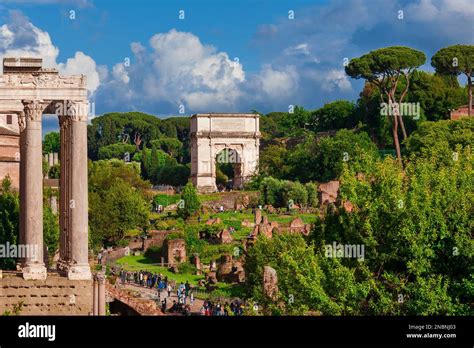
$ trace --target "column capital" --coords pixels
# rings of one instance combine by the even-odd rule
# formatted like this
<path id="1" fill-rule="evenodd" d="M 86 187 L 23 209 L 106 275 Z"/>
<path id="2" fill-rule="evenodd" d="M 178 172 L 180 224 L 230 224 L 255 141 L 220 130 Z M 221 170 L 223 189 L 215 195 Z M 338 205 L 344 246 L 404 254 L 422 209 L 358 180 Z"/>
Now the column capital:
<path id="1" fill-rule="evenodd" d="M 25 115 L 25 120 L 30 121 L 41 121 L 42 116 L 43 112 L 50 103 L 51 102 L 47 102 L 40 100 L 22 100 L 22 104 L 24 105 L 24 110 L 23 114 Z M 21 128 L 21 123 L 20 126 Z"/>
<path id="2" fill-rule="evenodd" d="M 78 121 L 87 122 L 88 118 L 89 108 L 89 101 L 87 100 L 80 101 L 64 100 L 64 101 L 55 103 L 55 111 L 57 115 L 61 118 L 62 116 L 67 117 L 71 119 L 71 121 Z"/>
<path id="3" fill-rule="evenodd" d="M 26 115 L 24 111 L 19 111 L 21 112 L 17 112 L 18 121 L 20 133 L 24 131 L 26 127 Z"/>

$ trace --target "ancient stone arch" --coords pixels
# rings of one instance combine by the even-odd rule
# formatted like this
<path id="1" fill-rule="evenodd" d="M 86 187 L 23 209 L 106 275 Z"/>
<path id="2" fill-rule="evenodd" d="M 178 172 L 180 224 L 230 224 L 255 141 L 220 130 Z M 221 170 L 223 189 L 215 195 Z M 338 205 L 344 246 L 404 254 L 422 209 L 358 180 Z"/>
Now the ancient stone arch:
<path id="1" fill-rule="evenodd" d="M 46 279 L 47 273 L 43 258 L 43 191 L 42 154 L 42 113 L 59 115 L 61 148 L 60 207 L 60 258 L 57 269 L 66 273 L 70 279 L 91 279 L 91 273 L 88 261 L 88 201 L 87 166 L 87 120 L 89 109 L 85 76 L 61 76 L 56 69 L 46 69 L 42 67 L 42 59 L 30 58 L 4 58 L 3 63 L 3 75 L 0 75 L 0 114 L 18 114 L 20 133 L 20 245 L 29 245 L 36 246 L 36 253 L 20 260 L 24 279 Z"/>
<path id="2" fill-rule="evenodd" d="M 259 114 L 233 114 L 211 113 L 209 114 L 196 114 L 191 117 L 191 178 L 193 183 L 200 192 L 215 192 L 217 189 L 215 181 L 216 177 L 216 159 L 221 152 L 225 149 L 229 149 L 227 159 L 231 164 L 234 160 L 235 167 L 234 188 L 242 188 L 244 184 L 258 169 L 260 131 L 259 130 Z"/>

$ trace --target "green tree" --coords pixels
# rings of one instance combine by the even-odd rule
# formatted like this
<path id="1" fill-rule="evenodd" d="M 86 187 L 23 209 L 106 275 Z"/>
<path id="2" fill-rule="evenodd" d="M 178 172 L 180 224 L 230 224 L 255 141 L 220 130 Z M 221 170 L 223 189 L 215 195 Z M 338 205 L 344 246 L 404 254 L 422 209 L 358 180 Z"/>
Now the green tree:
<path id="1" fill-rule="evenodd" d="M 91 243 L 93 247 L 108 246 L 115 245 L 124 238 L 127 231 L 138 228 L 145 229 L 148 224 L 148 215 L 151 208 L 147 202 L 152 198 L 145 194 L 150 185 L 141 179 L 139 173 L 139 168 L 119 160 L 90 162 L 89 171 L 89 220 Z"/>
<path id="2" fill-rule="evenodd" d="M 312 246 L 307 244 L 301 235 L 284 233 L 275 235 L 270 239 L 260 235 L 255 245 L 248 252 L 245 264 L 245 269 L 248 276 L 246 286 L 247 296 L 255 300 L 265 308 L 266 314 L 281 315 L 301 315 L 309 312 L 327 315 L 360 314 L 360 304 L 368 293 L 367 284 L 358 283 L 354 271 L 344 266 L 336 259 L 329 259 L 322 256 Z M 269 299 L 263 292 L 263 272 L 264 266 L 270 266 L 277 271 L 278 283 L 278 290 L 277 299 Z"/>
<path id="3" fill-rule="evenodd" d="M 174 186 L 184 186 L 188 181 L 190 174 L 190 170 L 189 165 L 175 164 L 177 165 L 165 165 L 159 169 L 156 181 L 157 184 L 162 184 Z"/>
<path id="4" fill-rule="evenodd" d="M 201 203 L 198 196 L 197 191 L 193 184 L 189 181 L 185 186 L 181 194 L 181 200 L 178 204 L 178 208 L 177 211 L 178 215 L 184 219 L 186 219 L 197 212 L 201 208 Z"/>
<path id="5" fill-rule="evenodd" d="M 474 225 L 470 216 L 473 208 L 473 158 L 469 148 L 458 147 L 459 157 L 442 165 L 432 158 L 411 158 L 403 171 L 396 161 L 388 157 L 358 175 L 347 166 L 341 178 L 340 195 L 343 201 L 349 200 L 355 208 L 350 212 L 342 208 L 331 211 L 322 219 L 317 221 L 312 237 L 318 248 L 335 241 L 344 245 L 362 245 L 365 249 L 364 263 L 351 259 L 344 259 L 343 264 L 362 275 L 361 282 L 369 282 L 370 290 L 365 301 L 366 314 L 466 314 L 472 311 L 469 304 L 473 285 L 472 281 L 474 246 L 471 236 Z"/>
<path id="6" fill-rule="evenodd" d="M 319 203 L 318 196 L 318 185 L 312 182 L 309 182 L 305 184 L 305 188 L 307 192 L 308 200 L 308 205 L 312 207 L 317 207 Z"/>
<path id="7" fill-rule="evenodd" d="M 43 142 L 43 152 L 44 154 L 53 153 L 59 153 L 60 151 L 60 133 L 58 132 L 50 132 L 45 134 Z"/>
<path id="8" fill-rule="evenodd" d="M 59 227 L 58 216 L 54 215 L 50 206 L 48 205 L 44 205 L 43 214 L 43 227 L 44 243 L 47 248 L 49 256 L 52 258 L 59 247 Z"/>
<path id="9" fill-rule="evenodd" d="M 98 154 L 98 159 L 102 159 L 105 160 L 114 158 L 124 160 L 128 162 L 130 161 L 132 157 L 136 150 L 135 146 L 131 144 L 121 143 L 114 143 L 116 144 L 111 144 L 100 148 Z"/>
<path id="10" fill-rule="evenodd" d="M 402 103 L 409 89 L 410 73 L 425 62 L 426 56 L 422 52 L 406 47 L 396 46 L 378 49 L 360 57 L 352 59 L 345 69 L 346 73 L 350 76 L 357 79 L 363 78 L 377 86 L 381 92 L 381 102 L 391 105 Z M 392 119 L 392 132 L 397 155 L 398 159 L 401 160 L 401 154 L 399 136 L 398 134 L 400 125 L 404 140 L 407 136 L 403 119 L 396 107 Z M 404 89 L 400 91 L 397 89 L 400 78 L 405 78 L 405 85 Z"/>
<path id="11" fill-rule="evenodd" d="M 11 245 L 17 245 L 19 237 L 19 198 L 17 193 L 11 189 L 11 181 L 9 176 L 6 176 L 2 181 L 2 191 L 0 195 L 0 244 L 5 246 L 7 242 Z M 2 258 L 0 260 L 0 269 L 15 269 L 16 260 L 12 258 Z"/>
<path id="12" fill-rule="evenodd" d="M 322 137 L 318 142 L 313 135 L 307 137 L 306 141 L 296 146 L 288 157 L 288 164 L 291 168 L 288 176 L 303 182 L 315 181 L 320 182 L 325 182 L 336 179 L 340 176 L 342 172 L 343 164 L 347 162 L 350 166 L 356 169 L 362 169 L 367 166 L 370 166 L 378 156 L 378 149 L 365 132 L 355 132 L 344 129 L 338 131 L 334 137 Z"/>
<path id="13" fill-rule="evenodd" d="M 352 128 L 357 125 L 356 108 L 354 103 L 344 100 L 338 100 L 333 102 L 325 104 L 322 108 L 315 110 L 311 115 L 311 127 L 313 131 L 320 132 L 335 129 L 348 128 Z"/>
<path id="14" fill-rule="evenodd" d="M 468 114 L 471 116 L 473 99 L 472 98 L 472 78 L 474 75 L 474 45 L 455 45 L 440 49 L 431 59 L 431 64 L 436 70 L 440 74 L 457 76 L 461 74 L 465 75 L 467 79 L 468 93 Z"/>
<path id="15" fill-rule="evenodd" d="M 439 164 L 446 164 L 451 162 L 457 155 L 457 147 L 460 146 L 463 148 L 469 147 L 474 149 L 474 119 L 470 118 L 464 118 L 456 121 L 446 120 L 435 122 L 425 122 L 421 123 L 417 131 L 411 134 L 406 141 L 406 145 L 407 155 L 432 159 Z"/>
<path id="16" fill-rule="evenodd" d="M 286 158 L 288 152 L 284 144 L 271 144 L 261 149 L 259 157 L 259 172 L 263 175 L 267 176 L 271 176 L 281 178 L 287 177 L 289 170 Z"/>
<path id="17" fill-rule="evenodd" d="M 165 152 L 169 155 L 174 158 L 177 158 L 183 146 L 182 142 L 175 138 L 167 137 L 163 137 L 156 140 L 152 140 L 151 143 L 152 147 L 156 146 L 158 148 Z"/>

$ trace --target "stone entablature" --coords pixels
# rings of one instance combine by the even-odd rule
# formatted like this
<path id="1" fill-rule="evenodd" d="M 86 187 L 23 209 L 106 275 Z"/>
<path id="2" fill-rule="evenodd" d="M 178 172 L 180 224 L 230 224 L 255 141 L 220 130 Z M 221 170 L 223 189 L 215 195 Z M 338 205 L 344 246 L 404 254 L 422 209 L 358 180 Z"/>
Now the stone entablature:
<path id="1" fill-rule="evenodd" d="M 212 113 L 208 114 L 196 114 L 191 117 L 191 126 L 190 130 L 191 142 L 191 177 L 193 184 L 197 187 L 200 192 L 213 192 L 217 190 L 216 183 L 216 158 L 222 150 L 231 150 L 237 152 L 235 157 L 237 161 L 233 163 L 235 175 L 234 180 L 234 188 L 242 188 L 244 183 L 256 172 L 258 167 L 259 143 L 261 135 L 259 129 L 259 114 L 241 114 L 235 113 L 225 114 L 221 113 L 215 114 Z"/>

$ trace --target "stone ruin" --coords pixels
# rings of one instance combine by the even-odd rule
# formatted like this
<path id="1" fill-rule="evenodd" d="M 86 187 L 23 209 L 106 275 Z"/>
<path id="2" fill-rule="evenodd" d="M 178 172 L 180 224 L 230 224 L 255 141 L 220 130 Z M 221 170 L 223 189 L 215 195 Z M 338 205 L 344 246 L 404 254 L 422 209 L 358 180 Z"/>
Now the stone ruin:
<path id="1" fill-rule="evenodd" d="M 178 263 L 186 262 L 186 247 L 184 239 L 173 239 L 171 240 L 165 240 L 163 247 L 163 254 L 167 263 L 170 265 L 174 265 Z"/>
<path id="2" fill-rule="evenodd" d="M 278 222 L 269 222 L 267 216 L 263 216 L 260 223 L 255 225 L 250 237 L 256 238 L 261 234 L 265 235 L 268 238 L 272 238 L 272 237 L 274 230 L 279 228 L 279 226 Z"/>
<path id="3" fill-rule="evenodd" d="M 318 192 L 319 201 L 320 205 L 332 203 L 336 203 L 337 198 L 340 184 L 339 181 L 330 181 L 327 183 L 323 183 L 319 185 Z"/>
<path id="4" fill-rule="evenodd" d="M 207 220 L 205 224 L 208 225 L 218 224 L 222 223 L 222 220 L 218 217 L 216 218 L 211 218 Z"/>
<path id="5" fill-rule="evenodd" d="M 192 260 L 191 260 L 193 265 L 196 267 L 196 275 L 201 275 L 202 273 L 202 264 L 200 260 L 199 254 L 198 253 L 194 253 L 196 254 L 193 254 Z"/>
<path id="6" fill-rule="evenodd" d="M 216 273 L 216 277 L 218 281 L 222 281 L 228 283 L 241 283 L 245 282 L 245 272 L 243 266 L 241 262 L 236 260 L 233 260 L 231 255 L 225 254 L 220 258 Z"/>
<path id="7" fill-rule="evenodd" d="M 276 299 L 278 295 L 278 280 L 277 273 L 275 269 L 269 266 L 264 266 L 263 279 L 263 292 L 265 296 L 272 300 L 276 300 Z"/>
<path id="8" fill-rule="evenodd" d="M 232 235 L 231 234 L 228 229 L 223 229 L 222 231 L 217 234 L 217 243 L 220 244 L 228 244 L 232 243 L 233 239 Z"/>
<path id="9" fill-rule="evenodd" d="M 310 234 L 311 228 L 311 224 L 305 224 L 303 220 L 301 218 L 297 217 L 291 221 L 289 227 L 287 231 L 290 233 L 299 233 L 304 235 L 307 236 Z"/>

